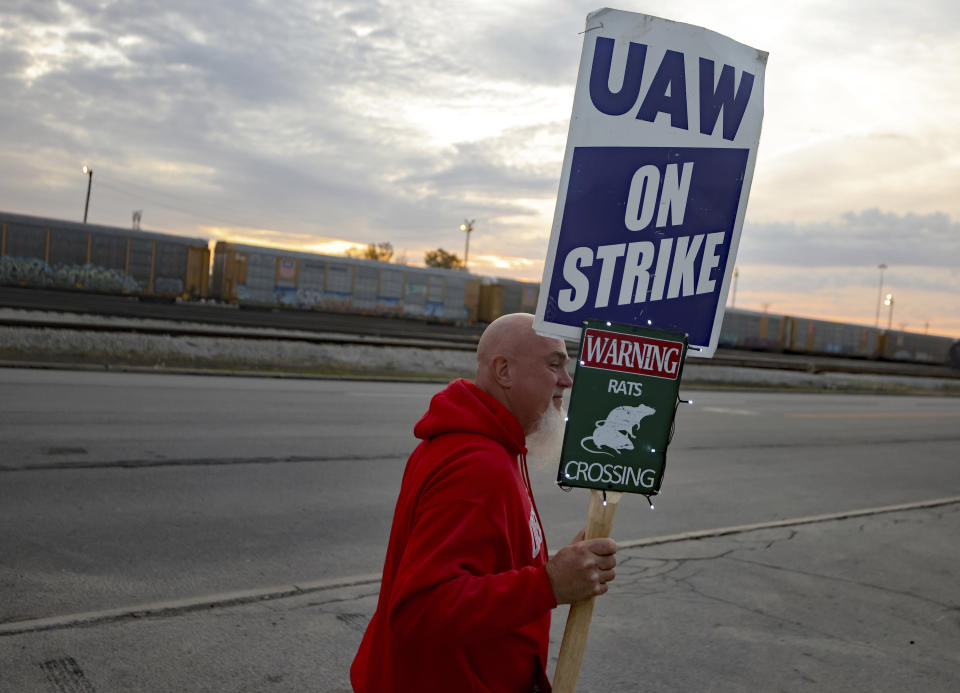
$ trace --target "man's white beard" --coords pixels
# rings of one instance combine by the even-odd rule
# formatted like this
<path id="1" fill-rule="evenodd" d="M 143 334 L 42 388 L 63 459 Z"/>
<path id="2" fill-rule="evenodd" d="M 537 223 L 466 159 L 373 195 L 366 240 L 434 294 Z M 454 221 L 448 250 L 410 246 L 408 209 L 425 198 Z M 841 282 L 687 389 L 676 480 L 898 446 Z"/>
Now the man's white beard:
<path id="1" fill-rule="evenodd" d="M 527 458 L 528 464 L 535 469 L 541 469 L 551 465 L 559 464 L 565 426 L 566 414 L 566 409 L 558 409 L 550 404 L 540 417 L 533 431 L 526 436 Z"/>

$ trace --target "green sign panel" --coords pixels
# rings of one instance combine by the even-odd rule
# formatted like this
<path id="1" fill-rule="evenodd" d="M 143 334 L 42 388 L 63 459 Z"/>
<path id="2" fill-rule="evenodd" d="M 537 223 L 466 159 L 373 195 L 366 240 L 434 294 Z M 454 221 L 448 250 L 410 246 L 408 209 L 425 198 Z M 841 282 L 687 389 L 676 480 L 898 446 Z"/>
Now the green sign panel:
<path id="1" fill-rule="evenodd" d="M 687 349 L 687 336 L 683 333 L 591 320 L 585 322 L 580 345 L 580 359 L 575 373 L 558 475 L 560 485 L 652 495 L 659 493 L 677 404 L 680 379 Z"/>

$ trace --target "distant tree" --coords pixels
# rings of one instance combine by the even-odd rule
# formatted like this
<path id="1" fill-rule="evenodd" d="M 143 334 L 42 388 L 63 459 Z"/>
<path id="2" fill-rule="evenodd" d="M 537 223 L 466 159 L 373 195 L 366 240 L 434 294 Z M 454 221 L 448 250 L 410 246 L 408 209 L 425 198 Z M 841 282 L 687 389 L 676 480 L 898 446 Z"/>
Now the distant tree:
<path id="1" fill-rule="evenodd" d="M 439 249 L 427 251 L 424 256 L 424 262 L 429 267 L 452 269 L 457 269 L 462 267 L 462 261 L 456 254 L 448 252 L 441 248 L 437 248 Z"/>
<path id="2" fill-rule="evenodd" d="M 366 248 L 360 249 L 353 247 L 349 248 L 346 252 L 346 256 L 363 259 L 368 259 L 389 262 L 395 253 L 391 242 L 382 242 L 375 244 L 371 243 L 367 244 Z"/>

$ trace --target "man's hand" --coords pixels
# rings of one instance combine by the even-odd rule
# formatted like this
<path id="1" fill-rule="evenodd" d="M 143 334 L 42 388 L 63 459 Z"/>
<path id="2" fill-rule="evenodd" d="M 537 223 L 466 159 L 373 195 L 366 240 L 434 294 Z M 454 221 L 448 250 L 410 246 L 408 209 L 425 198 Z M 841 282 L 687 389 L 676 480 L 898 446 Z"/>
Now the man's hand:
<path id="1" fill-rule="evenodd" d="M 607 583 L 615 578 L 616 553 L 617 547 L 615 542 L 607 537 L 584 541 L 584 531 L 581 531 L 572 543 L 560 549 L 554 557 L 547 562 L 546 571 L 558 604 L 578 602 L 603 594 L 608 590 Z"/>

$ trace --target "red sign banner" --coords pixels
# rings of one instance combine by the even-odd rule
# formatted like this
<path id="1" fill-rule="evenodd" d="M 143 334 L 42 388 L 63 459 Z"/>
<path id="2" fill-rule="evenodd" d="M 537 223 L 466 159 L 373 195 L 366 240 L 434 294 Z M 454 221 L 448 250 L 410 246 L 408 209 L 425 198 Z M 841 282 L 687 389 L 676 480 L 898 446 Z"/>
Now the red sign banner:
<path id="1" fill-rule="evenodd" d="M 584 336 L 583 347 L 581 354 L 581 365 L 585 367 L 643 375 L 674 380 L 678 379 L 684 347 L 682 343 L 616 332 L 588 328 Z"/>

